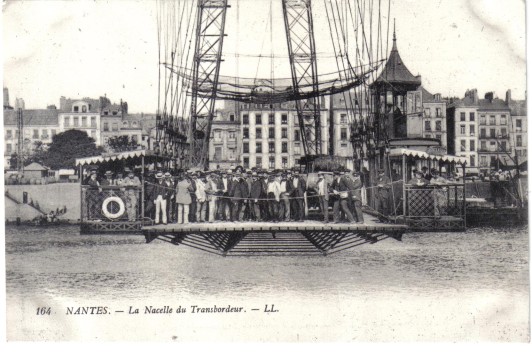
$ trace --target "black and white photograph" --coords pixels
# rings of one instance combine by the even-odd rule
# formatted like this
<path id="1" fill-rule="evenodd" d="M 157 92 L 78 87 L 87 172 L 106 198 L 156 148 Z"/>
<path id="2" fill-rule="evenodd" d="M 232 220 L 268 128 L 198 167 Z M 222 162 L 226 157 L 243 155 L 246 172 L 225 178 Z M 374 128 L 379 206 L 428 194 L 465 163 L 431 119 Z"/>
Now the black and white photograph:
<path id="1" fill-rule="evenodd" d="M 528 219 L 526 0 L 154 0 L 36 1 L 6 0 L 2 2 L 3 108 L 3 150 L 4 228 L 5 342 L 20 342 L 319 343 L 530 343 L 530 248 Z"/>

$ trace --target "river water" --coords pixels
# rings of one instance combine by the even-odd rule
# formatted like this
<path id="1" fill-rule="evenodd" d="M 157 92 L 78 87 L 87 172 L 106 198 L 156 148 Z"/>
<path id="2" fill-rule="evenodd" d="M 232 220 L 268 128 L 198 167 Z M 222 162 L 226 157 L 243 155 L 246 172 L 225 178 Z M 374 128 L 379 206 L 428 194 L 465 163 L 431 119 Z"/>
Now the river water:
<path id="1" fill-rule="evenodd" d="M 232 341 L 409 341 L 529 341 L 529 243 L 528 228 L 475 228 L 453 233 L 406 233 L 402 242 L 391 239 L 354 248 L 328 256 L 223 257 L 156 240 L 147 245 L 141 235 L 80 235 L 77 226 L 64 226 L 43 228 L 6 226 L 7 335 L 9 340 L 91 340 Z M 215 307 L 241 307 L 240 312 L 222 313 L 192 312 L 192 306 L 211 308 Z M 73 315 L 77 307 L 104 306 L 106 315 Z M 156 314 L 145 312 L 149 306 L 162 309 Z M 50 308 L 50 313 L 37 314 L 38 308 Z M 175 313 L 179 307 L 187 309 L 185 313 Z M 139 314 L 129 314 L 139 308 Z"/>

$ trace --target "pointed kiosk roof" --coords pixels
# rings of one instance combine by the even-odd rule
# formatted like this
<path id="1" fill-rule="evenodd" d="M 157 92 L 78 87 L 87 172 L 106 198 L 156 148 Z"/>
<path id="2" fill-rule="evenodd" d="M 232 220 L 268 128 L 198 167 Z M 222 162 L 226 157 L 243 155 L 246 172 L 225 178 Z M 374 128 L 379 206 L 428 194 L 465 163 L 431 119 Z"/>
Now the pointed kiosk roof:
<path id="1" fill-rule="evenodd" d="M 387 62 L 382 72 L 373 84 L 374 85 L 379 85 L 383 83 L 402 85 L 417 86 L 421 85 L 421 77 L 413 75 L 404 64 L 401 58 L 397 48 L 395 26 L 395 20 L 394 22 L 393 45 Z"/>

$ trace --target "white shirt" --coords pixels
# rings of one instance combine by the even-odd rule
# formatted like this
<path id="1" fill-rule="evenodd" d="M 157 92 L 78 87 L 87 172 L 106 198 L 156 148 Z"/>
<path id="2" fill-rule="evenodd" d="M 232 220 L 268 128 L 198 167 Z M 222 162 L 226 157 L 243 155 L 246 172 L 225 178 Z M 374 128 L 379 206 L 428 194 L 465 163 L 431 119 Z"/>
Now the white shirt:
<path id="1" fill-rule="evenodd" d="M 318 195 L 322 196 L 326 195 L 325 184 L 325 179 L 320 179 L 318 182 Z"/>

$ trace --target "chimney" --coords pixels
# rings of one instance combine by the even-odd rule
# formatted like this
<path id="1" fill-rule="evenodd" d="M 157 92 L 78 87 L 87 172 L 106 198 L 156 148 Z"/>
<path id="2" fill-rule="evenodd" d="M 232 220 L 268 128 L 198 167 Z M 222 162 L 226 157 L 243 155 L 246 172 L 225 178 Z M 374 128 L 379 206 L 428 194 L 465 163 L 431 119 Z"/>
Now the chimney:
<path id="1" fill-rule="evenodd" d="M 511 97 L 511 91 L 509 88 L 506 92 L 506 103 L 507 105 L 511 103 L 512 98 Z"/>

